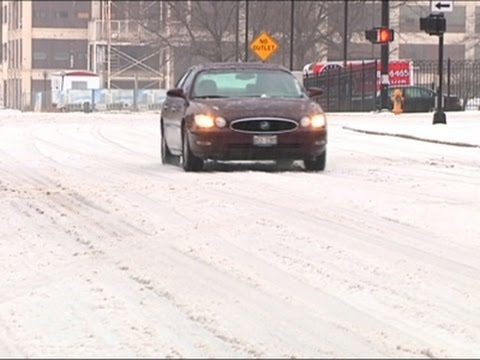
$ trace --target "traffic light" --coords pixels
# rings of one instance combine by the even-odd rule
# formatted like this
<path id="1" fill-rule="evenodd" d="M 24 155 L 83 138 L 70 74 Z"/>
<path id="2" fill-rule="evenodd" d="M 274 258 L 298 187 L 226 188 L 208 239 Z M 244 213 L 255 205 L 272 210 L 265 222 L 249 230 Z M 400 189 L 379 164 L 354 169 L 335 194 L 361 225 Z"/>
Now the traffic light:
<path id="1" fill-rule="evenodd" d="M 392 42 L 394 39 L 394 33 L 393 29 L 383 27 L 379 27 L 368 30 L 365 31 L 365 38 L 374 44 L 384 44 Z"/>
<path id="2" fill-rule="evenodd" d="M 446 20 L 442 14 L 430 14 L 429 16 L 424 18 L 420 18 L 420 29 L 426 32 L 430 35 L 442 35 L 446 30 Z"/>
<path id="3" fill-rule="evenodd" d="M 379 29 L 379 36 L 378 34 L 379 39 L 379 43 L 389 43 L 393 41 L 394 37 L 394 33 L 393 29 L 386 28 L 383 28 Z"/>

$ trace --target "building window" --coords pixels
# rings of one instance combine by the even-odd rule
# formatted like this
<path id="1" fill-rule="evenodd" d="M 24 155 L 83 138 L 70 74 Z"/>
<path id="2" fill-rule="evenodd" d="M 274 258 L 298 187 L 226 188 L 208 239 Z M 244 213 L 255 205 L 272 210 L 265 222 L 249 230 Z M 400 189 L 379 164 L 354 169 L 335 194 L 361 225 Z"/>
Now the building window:
<path id="1" fill-rule="evenodd" d="M 87 90 L 87 81 L 72 81 L 72 89 L 75 90 Z"/>
<path id="2" fill-rule="evenodd" d="M 13 68 L 18 68 L 18 40 L 14 40 L 14 46 L 13 63 Z"/>
<path id="3" fill-rule="evenodd" d="M 56 19 L 57 18 L 61 18 L 63 19 L 68 18 L 68 12 L 64 11 L 59 11 L 55 12 L 55 14 Z"/>
<path id="4" fill-rule="evenodd" d="M 46 11 L 40 10 L 36 10 L 38 11 L 34 11 L 34 18 L 39 19 L 44 19 L 48 18 L 48 12 Z"/>
<path id="5" fill-rule="evenodd" d="M 475 9 L 475 31 L 476 33 L 480 33 L 480 6 L 477 6 Z"/>
<path id="6" fill-rule="evenodd" d="M 3 24 L 7 24 L 8 20 L 8 16 L 7 16 L 8 14 L 7 5 L 4 5 L 3 8 Z"/>
<path id="7" fill-rule="evenodd" d="M 9 41 L 8 44 L 8 66 L 11 67 L 12 67 L 12 63 L 13 51 L 12 41 Z"/>
<path id="8" fill-rule="evenodd" d="M 460 6 L 456 5 L 453 9 L 453 11 L 445 13 L 446 22 L 447 26 L 447 32 L 458 33 L 462 33 L 466 31 L 466 10 L 465 6 Z"/>
<path id="9" fill-rule="evenodd" d="M 23 3 L 21 2 L 19 2 L 19 28 L 22 28 L 23 26 L 23 22 L 22 24 L 23 18 Z"/>
<path id="10" fill-rule="evenodd" d="M 65 61 L 69 59 L 69 54 L 64 52 L 60 52 L 62 53 L 55 53 L 54 56 L 54 60 L 59 61 Z"/>
<path id="11" fill-rule="evenodd" d="M 37 51 L 39 52 L 34 52 L 33 55 L 33 59 L 36 60 L 40 60 L 42 61 L 47 59 L 47 56 L 45 52 L 43 52 Z"/>
<path id="12" fill-rule="evenodd" d="M 77 18 L 79 19 L 83 19 L 88 20 L 89 18 L 89 13 L 87 12 L 78 12 L 77 14 Z"/>
<path id="13" fill-rule="evenodd" d="M 416 6 L 418 5 L 412 6 L 406 4 L 400 8 L 400 32 L 418 32 L 420 31 L 419 27 L 420 17 L 424 17 L 429 15 L 430 10 L 428 6 Z"/>
<path id="14" fill-rule="evenodd" d="M 403 59 L 420 60 L 438 60 L 438 45 L 428 44 L 399 44 L 399 57 Z M 465 45 L 444 45 L 444 58 L 446 59 L 450 58 L 453 60 L 465 60 Z"/>
<path id="15" fill-rule="evenodd" d="M 474 60 L 480 60 L 480 44 L 476 44 L 474 48 Z"/>

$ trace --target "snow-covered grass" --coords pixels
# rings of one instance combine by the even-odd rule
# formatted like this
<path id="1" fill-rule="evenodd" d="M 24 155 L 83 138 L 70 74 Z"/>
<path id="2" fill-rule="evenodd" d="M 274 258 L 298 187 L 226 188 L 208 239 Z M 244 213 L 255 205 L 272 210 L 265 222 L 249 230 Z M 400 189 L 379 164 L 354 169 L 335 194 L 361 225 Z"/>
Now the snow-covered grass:
<path id="1" fill-rule="evenodd" d="M 306 173 L 297 162 L 287 171 L 277 171 L 272 163 L 209 164 L 204 173 L 185 173 L 178 167 L 160 165 L 158 113 L 108 114 L 39 114 L 0 111 L 0 357 L 431 357 L 476 357 L 480 352 L 480 224 L 480 148 L 466 145 L 480 146 L 480 112 L 447 113 L 447 125 L 432 125 L 433 114 L 329 114 L 328 168 L 322 173 Z M 415 140 L 411 137 L 462 145 L 458 146 Z"/>

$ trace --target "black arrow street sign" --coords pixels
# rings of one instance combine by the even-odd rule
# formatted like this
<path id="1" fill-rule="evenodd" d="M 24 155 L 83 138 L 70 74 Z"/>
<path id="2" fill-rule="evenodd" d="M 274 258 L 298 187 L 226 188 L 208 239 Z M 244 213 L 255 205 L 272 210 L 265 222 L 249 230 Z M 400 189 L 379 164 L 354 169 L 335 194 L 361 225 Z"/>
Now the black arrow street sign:
<path id="1" fill-rule="evenodd" d="M 440 12 L 443 9 L 450 9 L 451 7 L 451 3 L 447 3 L 437 2 L 435 5 L 435 6 Z"/>

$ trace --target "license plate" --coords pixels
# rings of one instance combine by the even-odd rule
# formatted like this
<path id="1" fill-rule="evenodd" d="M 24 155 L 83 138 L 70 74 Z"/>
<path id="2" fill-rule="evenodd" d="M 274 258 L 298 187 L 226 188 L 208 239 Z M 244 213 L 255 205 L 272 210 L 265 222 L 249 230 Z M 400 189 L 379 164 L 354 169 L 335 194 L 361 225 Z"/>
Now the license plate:
<path id="1" fill-rule="evenodd" d="M 277 144 L 277 136 L 275 135 L 254 135 L 253 138 L 253 144 L 257 146 L 272 146 Z"/>

